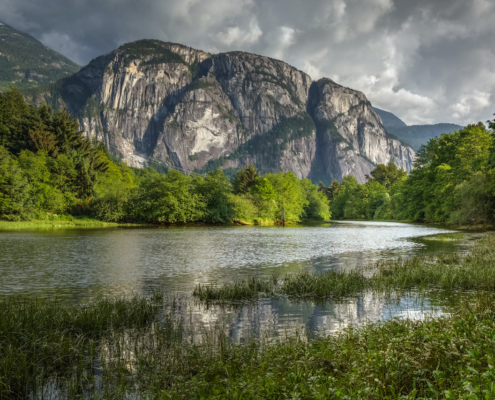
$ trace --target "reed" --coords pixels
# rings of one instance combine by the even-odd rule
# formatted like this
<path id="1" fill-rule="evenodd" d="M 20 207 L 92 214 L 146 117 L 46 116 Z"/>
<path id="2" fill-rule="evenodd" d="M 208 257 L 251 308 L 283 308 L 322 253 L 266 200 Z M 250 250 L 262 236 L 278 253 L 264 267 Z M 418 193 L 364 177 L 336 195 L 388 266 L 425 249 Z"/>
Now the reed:
<path id="1" fill-rule="evenodd" d="M 380 261 L 363 269 L 350 271 L 334 270 L 318 273 L 305 271 L 294 274 L 288 274 L 278 280 L 274 277 L 266 278 L 260 277 L 256 278 L 252 277 L 219 286 L 198 286 L 193 295 L 204 301 L 222 300 L 222 302 L 244 300 L 257 300 L 257 293 L 264 293 L 268 295 L 286 295 L 291 297 L 320 299 L 325 298 L 339 298 L 358 295 L 366 290 L 390 294 L 395 292 L 414 289 L 429 290 L 495 290 L 495 235 L 488 234 L 474 244 L 469 254 L 456 253 Z"/>
<path id="2" fill-rule="evenodd" d="M 242 280 L 238 280 L 231 283 L 224 284 L 220 287 L 216 287 L 212 285 L 197 285 L 193 292 L 194 296 L 203 301 L 209 302 L 214 301 L 220 302 L 231 301 L 254 301 L 258 299 L 260 293 L 273 294 L 273 289 L 277 284 L 277 280 L 276 276 L 263 277 L 253 276 Z"/>
<path id="3" fill-rule="evenodd" d="M 157 306 L 145 299 L 134 298 L 130 300 L 118 299 L 101 299 L 88 304 L 76 305 L 60 301 L 20 301 L 10 300 L 0 303 L 0 399 L 9 398 L 23 398 L 27 396 L 36 397 L 40 390 L 46 389 L 47 385 L 55 385 L 61 381 L 65 381 L 66 394 L 80 392 L 88 382 L 94 380 L 94 370 L 99 341 L 110 332 L 118 332 L 125 328 L 134 329 L 148 325 L 157 313 Z"/>
<path id="4" fill-rule="evenodd" d="M 253 339 L 237 344 L 229 340 L 227 328 L 221 326 L 211 329 L 189 329 L 185 320 L 187 314 L 181 305 L 168 304 L 166 313 L 157 313 L 161 306 L 148 299 L 100 300 L 88 304 L 68 305 L 57 302 L 13 302 L 1 305 L 0 333 L 1 337 L 0 399 L 25 398 L 102 398 L 227 399 L 290 398 L 313 399 L 349 399 L 478 398 L 494 398 L 495 322 L 495 292 L 479 291 L 450 310 L 451 315 L 417 321 L 396 319 L 343 330 L 337 335 L 317 338 L 303 335 L 288 336 L 278 339 Z"/>
<path id="5" fill-rule="evenodd" d="M 338 298 L 357 295 L 369 287 L 369 281 L 364 275 L 362 271 L 335 271 L 331 270 L 320 274 L 314 274 L 307 272 L 303 272 L 292 275 L 287 275 L 282 279 L 279 289 L 280 293 L 290 296 L 296 297 L 325 298 L 329 297 Z"/>
<path id="6" fill-rule="evenodd" d="M 457 254 L 378 263 L 363 271 L 345 272 L 331 271 L 320 275 L 301 273 L 278 279 L 274 277 L 259 277 L 236 282 L 227 288 L 204 287 L 196 292 L 196 297 L 214 301 L 233 299 L 248 300 L 262 293 L 287 295 L 306 298 L 328 296 L 336 298 L 356 294 L 363 290 L 392 291 L 418 287 L 438 289 L 469 288 L 456 304 L 444 308 L 448 313 L 436 319 L 426 314 L 422 320 L 392 319 L 355 328 L 347 328 L 329 337 L 315 337 L 299 334 L 278 339 L 254 338 L 241 343 L 230 341 L 228 328 L 220 325 L 211 329 L 192 325 L 187 321 L 188 309 L 156 292 L 150 299 L 98 299 L 83 305 L 56 301 L 22 301 L 8 300 L 0 304 L 0 399 L 76 398 L 215 399 L 270 399 L 289 398 L 312 399 L 441 399 L 495 399 L 495 288 L 493 279 L 494 237 L 489 235 L 474 246 L 468 255 Z"/>

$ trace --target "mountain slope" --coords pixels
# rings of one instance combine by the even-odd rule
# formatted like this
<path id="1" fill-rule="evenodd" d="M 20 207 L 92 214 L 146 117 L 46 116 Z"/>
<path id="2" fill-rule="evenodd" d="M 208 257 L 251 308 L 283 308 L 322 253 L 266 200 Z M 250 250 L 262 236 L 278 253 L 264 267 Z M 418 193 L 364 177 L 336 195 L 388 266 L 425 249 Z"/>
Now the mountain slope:
<path id="1" fill-rule="evenodd" d="M 43 93 L 39 91 L 33 94 L 33 101 L 45 101 L 55 106 L 65 104 L 78 118 L 89 135 L 103 141 L 110 150 L 132 165 L 141 166 L 153 160 L 182 171 L 203 173 L 216 168 L 241 168 L 253 162 L 261 172 L 293 171 L 298 176 L 329 182 L 335 178 L 341 180 L 345 174 L 355 174 L 361 183 L 377 163 L 393 161 L 407 169 L 411 168 L 414 152 L 387 134 L 380 120 L 363 94 L 326 80 L 315 82 L 305 73 L 281 61 L 248 53 L 234 52 L 213 55 L 181 45 L 153 40 L 143 40 L 127 44 L 112 52 L 97 58 L 76 74 L 59 82 Z M 335 124 L 336 133 L 329 129 L 328 122 Z"/>
<path id="2" fill-rule="evenodd" d="M 407 126 L 407 124 L 390 112 L 389 112 L 373 107 L 374 111 L 379 115 L 386 129 L 397 128 L 402 128 Z"/>
<path id="3" fill-rule="evenodd" d="M 433 125 L 413 125 L 400 128 L 386 128 L 388 132 L 394 135 L 402 141 L 408 144 L 417 152 L 421 146 L 427 144 L 430 139 L 439 136 L 443 133 L 450 133 L 458 130 L 462 128 L 462 126 L 448 123 L 441 123 Z"/>
<path id="4" fill-rule="evenodd" d="M 7 25 L 0 23 L 0 90 L 4 90 L 11 86 L 15 86 L 19 88 L 31 88 L 43 84 L 50 83 L 73 74 L 78 71 L 80 67 L 60 54 L 48 48 L 29 35 L 14 29 Z"/>
<path id="5" fill-rule="evenodd" d="M 409 126 L 393 114 L 389 112 L 375 108 L 374 107 L 375 112 L 381 117 L 384 126 L 387 132 L 395 136 L 403 142 L 411 146 L 417 152 L 421 146 L 426 144 L 432 138 L 439 136 L 443 133 L 450 133 L 458 130 L 462 128 L 462 126 L 448 123 L 442 123 L 431 125 L 413 125 Z"/>

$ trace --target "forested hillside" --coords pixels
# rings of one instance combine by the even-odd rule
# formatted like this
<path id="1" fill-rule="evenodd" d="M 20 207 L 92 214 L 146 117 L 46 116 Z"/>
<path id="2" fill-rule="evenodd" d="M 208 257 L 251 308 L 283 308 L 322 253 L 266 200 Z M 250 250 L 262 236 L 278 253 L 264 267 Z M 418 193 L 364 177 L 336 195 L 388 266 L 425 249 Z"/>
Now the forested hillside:
<path id="1" fill-rule="evenodd" d="M 475 125 L 470 125 L 453 133 L 445 134 L 431 140 L 419 149 L 413 169 L 408 176 L 404 170 L 399 169 L 392 163 L 387 166 L 380 165 L 369 175 L 367 184 L 359 184 L 353 176 L 346 176 L 341 183 L 335 181 L 327 188 L 322 188 L 331 202 L 331 210 L 333 218 L 384 219 L 409 220 L 458 224 L 493 224 L 495 217 L 495 120 L 489 123 L 489 129 L 481 122 Z"/>
<path id="2" fill-rule="evenodd" d="M 375 112 L 379 115 L 387 132 L 413 148 L 413 150 L 417 152 L 421 146 L 427 144 L 430 139 L 437 137 L 444 133 L 450 133 L 463 128 L 460 125 L 448 123 L 442 123 L 430 125 L 411 125 L 409 126 L 392 113 L 374 107 Z"/>
<path id="3" fill-rule="evenodd" d="M 4 24 L 0 24 L 0 91 L 5 90 L 11 86 L 22 88 L 34 88 L 41 84 L 52 83 L 60 79 L 71 75 L 77 72 L 80 68 L 79 66 L 65 57 L 53 50 L 47 47 L 29 35 L 14 29 Z"/>
<path id="4" fill-rule="evenodd" d="M 51 220 L 70 219 L 76 216 L 88 216 L 105 221 L 176 223 L 200 222 L 215 223 L 227 223 L 234 218 L 255 223 L 275 223 L 281 220 L 283 206 L 289 221 L 318 220 L 328 220 L 330 216 L 327 197 L 307 179 L 299 180 L 293 172 L 260 175 L 252 165 L 239 171 L 232 183 L 225 176 L 222 170 L 211 171 L 206 176 L 187 175 L 175 170 L 165 168 L 162 174 L 150 167 L 139 169 L 129 167 L 125 162 L 113 162 L 103 143 L 88 139 L 80 129 L 78 122 L 65 109 L 55 113 L 48 105 L 33 106 L 26 104 L 21 94 L 14 88 L 0 95 L 0 220 Z"/>

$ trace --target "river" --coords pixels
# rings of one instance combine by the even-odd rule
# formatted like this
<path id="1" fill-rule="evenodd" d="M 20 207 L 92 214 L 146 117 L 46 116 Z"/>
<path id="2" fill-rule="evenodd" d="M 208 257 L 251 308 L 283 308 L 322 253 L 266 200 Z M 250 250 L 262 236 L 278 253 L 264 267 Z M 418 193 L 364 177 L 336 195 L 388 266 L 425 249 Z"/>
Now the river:
<path id="1" fill-rule="evenodd" d="M 154 291 L 180 297 L 189 301 L 189 313 L 195 321 L 206 325 L 220 322 L 227 324 L 231 335 L 239 338 L 252 334 L 280 335 L 290 329 L 305 328 L 324 335 L 348 325 L 403 315 L 415 316 L 434 302 L 430 299 L 418 302 L 414 295 L 402 297 L 400 301 L 379 299 L 369 293 L 358 298 L 320 304 L 309 301 L 291 301 L 287 299 L 261 299 L 257 304 L 237 310 L 225 310 L 218 307 L 206 308 L 193 302 L 190 296 L 196 284 L 219 284 L 255 274 L 264 275 L 292 273 L 303 270 L 323 271 L 338 268 L 355 268 L 369 264 L 380 258 L 406 257 L 433 252 L 466 249 L 469 241 L 442 241 L 428 240 L 428 236 L 449 232 L 443 229 L 423 225 L 385 222 L 341 222 L 315 226 L 261 227 L 189 227 L 85 229 L 14 231 L 0 231 L 0 295 L 4 299 L 11 296 L 45 298 L 57 297 L 71 302 L 102 295 L 121 296 L 134 294 L 147 295 Z"/>

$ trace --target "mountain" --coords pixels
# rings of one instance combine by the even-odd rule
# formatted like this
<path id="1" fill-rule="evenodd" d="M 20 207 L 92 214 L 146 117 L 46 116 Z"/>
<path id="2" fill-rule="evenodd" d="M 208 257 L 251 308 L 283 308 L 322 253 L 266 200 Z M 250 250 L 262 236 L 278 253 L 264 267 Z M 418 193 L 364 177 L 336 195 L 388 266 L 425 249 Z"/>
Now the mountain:
<path id="1" fill-rule="evenodd" d="M 395 129 L 400 128 L 407 127 L 407 124 L 401 120 L 396 116 L 390 112 L 389 112 L 373 107 L 374 111 L 379 115 L 386 129 Z"/>
<path id="2" fill-rule="evenodd" d="M 413 150 L 387 134 L 380 119 L 363 93 L 342 86 L 326 78 L 313 83 L 309 76 L 284 62 L 261 56 L 242 52 L 211 54 L 177 44 L 148 39 L 122 45 L 119 49 L 95 59 L 77 73 L 44 90 L 33 91 L 29 96 L 35 102 L 44 101 L 54 106 L 64 104 L 77 116 L 88 135 L 104 142 L 109 150 L 133 166 L 142 166 L 152 161 L 183 171 L 203 173 L 217 168 L 234 169 L 254 163 L 261 172 L 294 171 L 297 176 L 327 183 L 353 173 L 361 183 L 376 164 L 394 162 L 400 167 L 410 170 L 415 155 Z"/>
<path id="3" fill-rule="evenodd" d="M 65 57 L 44 45 L 29 35 L 25 33 L 18 31 L 7 25 L 0 23 L 0 90 L 4 90 L 11 86 L 15 86 L 19 88 L 29 88 L 38 86 L 40 84 L 50 83 L 71 75 L 78 71 L 80 67 Z"/>
<path id="4" fill-rule="evenodd" d="M 439 136 L 443 133 L 450 133 L 458 130 L 462 128 L 462 126 L 448 123 L 442 123 L 431 125 L 413 125 L 409 126 L 393 114 L 389 112 L 375 108 L 374 107 L 375 112 L 381 117 L 384 127 L 388 133 L 395 136 L 402 142 L 411 146 L 417 152 L 421 146 L 425 144 L 432 138 Z"/>

